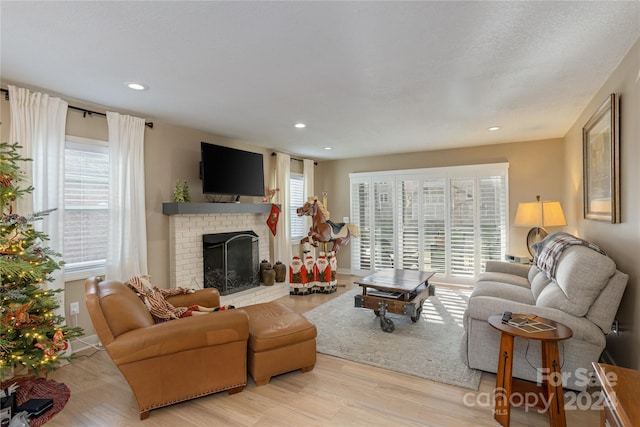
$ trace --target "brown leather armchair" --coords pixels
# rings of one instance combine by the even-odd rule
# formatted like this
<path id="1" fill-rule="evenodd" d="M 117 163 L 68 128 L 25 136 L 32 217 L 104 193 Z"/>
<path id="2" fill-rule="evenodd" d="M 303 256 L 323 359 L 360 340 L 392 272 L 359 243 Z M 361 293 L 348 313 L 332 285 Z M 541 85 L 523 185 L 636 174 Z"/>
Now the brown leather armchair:
<path id="1" fill-rule="evenodd" d="M 141 419 L 147 419 L 150 410 L 179 402 L 225 390 L 230 394 L 242 391 L 247 381 L 247 343 L 249 332 L 247 314 L 241 310 L 225 310 L 202 316 L 193 316 L 156 324 L 140 298 L 129 287 L 115 280 L 102 281 L 96 278 L 89 278 L 85 284 L 85 297 L 87 308 L 97 335 L 113 361 L 128 382 L 136 398 Z M 219 295 L 214 289 L 203 289 L 191 294 L 175 296 L 167 299 L 177 306 L 200 305 L 210 307 L 219 307 Z"/>

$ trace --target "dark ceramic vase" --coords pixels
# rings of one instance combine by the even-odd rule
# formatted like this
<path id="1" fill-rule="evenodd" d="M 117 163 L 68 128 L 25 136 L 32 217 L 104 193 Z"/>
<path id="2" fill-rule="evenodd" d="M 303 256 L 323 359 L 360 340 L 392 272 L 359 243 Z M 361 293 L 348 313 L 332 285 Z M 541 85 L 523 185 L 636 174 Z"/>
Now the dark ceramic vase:
<path id="1" fill-rule="evenodd" d="M 263 270 L 263 284 L 266 286 L 270 286 L 274 285 L 276 276 L 276 271 L 271 268 Z"/>
<path id="2" fill-rule="evenodd" d="M 278 261 L 277 261 L 273 267 L 273 268 L 275 272 L 275 281 L 279 283 L 284 282 L 286 279 L 286 267 L 282 262 Z"/>
<path id="3" fill-rule="evenodd" d="M 260 263 L 259 270 L 259 278 L 261 283 L 264 283 L 264 271 L 272 268 L 271 264 L 266 260 L 264 260 Z"/>

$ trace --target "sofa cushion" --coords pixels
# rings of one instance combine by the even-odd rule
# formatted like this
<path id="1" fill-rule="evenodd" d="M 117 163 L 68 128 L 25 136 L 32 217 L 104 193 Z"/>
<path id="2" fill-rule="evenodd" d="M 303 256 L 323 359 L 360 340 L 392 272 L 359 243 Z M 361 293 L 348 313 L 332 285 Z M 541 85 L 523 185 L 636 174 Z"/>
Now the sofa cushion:
<path id="1" fill-rule="evenodd" d="M 531 291 L 535 300 L 537 300 L 539 296 L 542 291 L 548 284 L 553 281 L 542 271 L 534 266 L 530 269 L 529 279 Z"/>
<path id="2" fill-rule="evenodd" d="M 529 282 L 527 278 L 519 276 L 512 274 L 501 272 L 483 272 L 478 275 L 476 281 L 479 282 L 492 282 L 505 283 L 528 289 L 529 287 Z"/>
<path id="3" fill-rule="evenodd" d="M 555 281 L 542 289 L 536 300 L 536 305 L 558 309 L 580 317 L 584 316 L 616 270 L 615 263 L 610 258 L 584 246 L 572 246 L 564 251 L 557 264 Z"/>
<path id="4" fill-rule="evenodd" d="M 516 276 L 527 277 L 531 267 L 529 264 L 524 264 L 508 262 L 487 260 L 485 264 L 485 272 L 496 272 L 505 273 Z"/>
<path id="5" fill-rule="evenodd" d="M 533 305 L 535 301 L 529 289 L 507 283 L 485 281 L 481 281 L 474 284 L 474 289 L 470 298 L 473 298 L 481 296 L 493 297 L 521 303 Z"/>

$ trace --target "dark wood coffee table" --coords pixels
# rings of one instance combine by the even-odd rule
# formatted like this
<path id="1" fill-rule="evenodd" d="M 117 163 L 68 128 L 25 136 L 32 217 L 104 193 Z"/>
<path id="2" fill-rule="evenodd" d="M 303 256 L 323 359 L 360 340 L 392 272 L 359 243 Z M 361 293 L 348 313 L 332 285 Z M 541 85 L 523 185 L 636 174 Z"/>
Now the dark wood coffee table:
<path id="1" fill-rule="evenodd" d="M 385 316 L 387 312 L 411 316 L 411 321 L 418 322 L 424 301 L 430 296 L 435 295 L 435 287 L 427 282 L 436 273 L 414 270 L 382 270 L 353 282 L 362 287 L 362 295 L 355 295 L 355 307 L 372 309 L 379 318 L 381 327 L 384 332 L 392 333 L 395 327 L 393 321 Z"/>

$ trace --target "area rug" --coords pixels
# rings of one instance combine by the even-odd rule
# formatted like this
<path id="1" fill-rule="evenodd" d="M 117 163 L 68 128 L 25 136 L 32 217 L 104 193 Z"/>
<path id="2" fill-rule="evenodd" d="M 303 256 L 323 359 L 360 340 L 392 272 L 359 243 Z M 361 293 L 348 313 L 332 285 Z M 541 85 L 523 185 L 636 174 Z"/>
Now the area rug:
<path id="1" fill-rule="evenodd" d="M 354 296 L 362 292 L 360 288 L 355 288 L 346 293 L 304 314 L 318 328 L 317 351 L 321 353 L 435 381 L 475 390 L 479 388 L 481 372 L 467 367 L 462 359 L 460 349 L 463 333 L 463 314 L 468 302 L 469 291 L 452 289 L 436 289 L 436 296 L 431 296 L 424 304 L 420 319 L 415 323 L 407 316 L 387 314 L 388 318 L 392 319 L 396 328 L 391 334 L 381 330 L 379 321 L 372 310 L 354 307 Z"/>
<path id="2" fill-rule="evenodd" d="M 19 386 L 15 393 L 16 399 L 16 406 L 21 404 L 30 399 L 38 399 L 51 398 L 53 401 L 53 407 L 39 416 L 30 418 L 29 423 L 30 427 L 37 427 L 43 425 L 64 408 L 70 396 L 70 390 L 65 384 L 39 377 L 22 377 L 4 381 L 1 385 L 3 389 L 16 382 Z"/>

